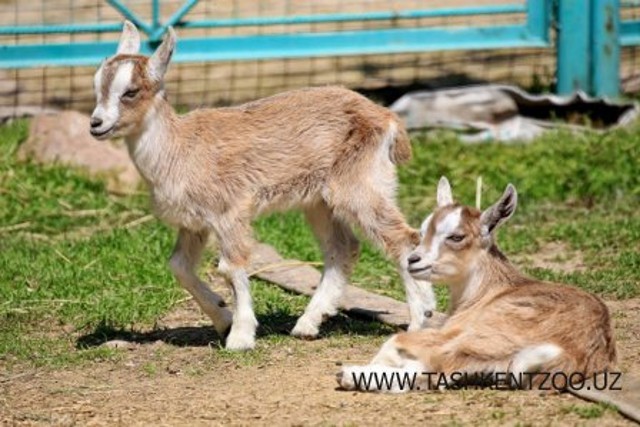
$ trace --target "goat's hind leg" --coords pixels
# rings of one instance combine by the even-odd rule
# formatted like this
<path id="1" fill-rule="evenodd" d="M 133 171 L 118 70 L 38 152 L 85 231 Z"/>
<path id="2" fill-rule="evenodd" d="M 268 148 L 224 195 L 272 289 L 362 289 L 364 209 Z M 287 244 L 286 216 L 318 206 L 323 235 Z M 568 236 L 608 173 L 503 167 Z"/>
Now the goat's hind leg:
<path id="1" fill-rule="evenodd" d="M 407 257 L 419 242 L 418 232 L 407 225 L 404 218 L 395 204 L 391 195 L 385 195 L 383 190 L 362 186 L 358 194 L 354 194 L 350 200 L 343 201 L 338 208 L 340 215 L 359 225 L 366 234 L 384 250 L 387 255 L 395 261 L 400 275 L 404 283 L 410 315 L 409 331 L 419 330 L 427 326 L 428 319 L 436 308 L 436 302 L 431 283 L 414 279 L 409 273 Z"/>
<path id="2" fill-rule="evenodd" d="M 303 338 L 315 338 L 319 332 L 319 328 L 324 319 L 337 313 L 338 304 L 353 268 L 359 256 L 359 243 L 348 224 L 335 217 L 327 205 L 323 203 L 319 204 L 305 211 L 307 219 L 310 224 L 323 252 L 324 264 L 323 274 L 320 283 L 304 313 L 298 320 L 291 334 Z"/>
<path id="3" fill-rule="evenodd" d="M 230 311 L 226 308 L 226 304 L 222 298 L 217 294 L 210 290 L 207 284 L 201 281 L 195 272 L 208 238 L 208 233 L 204 231 L 197 233 L 185 229 L 181 229 L 172 255 L 169 262 L 172 272 L 178 281 L 193 297 L 207 316 L 211 318 L 214 327 L 221 336 L 225 336 L 229 331 L 232 316 Z"/>
<path id="4" fill-rule="evenodd" d="M 249 350 L 255 347 L 255 336 L 258 323 L 253 310 L 249 277 L 246 269 L 249 259 L 252 242 L 250 235 L 249 221 L 230 216 L 220 223 L 225 225 L 220 227 L 216 230 L 221 254 L 219 266 L 219 271 L 227 276 L 233 289 L 235 304 L 231 329 L 226 341 L 225 348 L 231 350 Z"/>

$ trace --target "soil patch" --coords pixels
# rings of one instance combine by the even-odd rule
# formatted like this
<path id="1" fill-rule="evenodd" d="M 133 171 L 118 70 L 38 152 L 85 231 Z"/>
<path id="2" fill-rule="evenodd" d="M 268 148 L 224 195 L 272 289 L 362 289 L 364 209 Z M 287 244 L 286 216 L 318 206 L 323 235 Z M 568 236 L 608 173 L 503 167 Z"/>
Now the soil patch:
<path id="1" fill-rule="evenodd" d="M 159 322 L 159 326 L 173 332 L 180 342 L 181 331 L 189 330 L 202 338 L 202 345 L 182 345 L 163 339 L 131 342 L 118 361 L 96 362 L 59 370 L 14 370 L 0 381 L 0 422 L 23 425 L 240 425 L 253 424 L 300 425 L 391 424 L 404 425 L 428 422 L 436 425 L 461 423 L 498 425 L 524 423 L 533 425 L 564 424 L 577 425 L 630 425 L 629 421 L 612 410 L 596 407 L 567 394 L 540 394 L 533 392 L 477 391 L 452 391 L 395 395 L 363 394 L 336 390 L 335 374 L 339 363 L 363 363 L 371 358 L 386 337 L 333 336 L 312 342 L 299 341 L 287 337 L 259 340 L 257 350 L 250 355 L 237 356 L 220 349 L 213 333 L 193 302 L 187 301 Z M 615 322 L 622 371 L 640 373 L 640 299 L 609 302 Z"/>

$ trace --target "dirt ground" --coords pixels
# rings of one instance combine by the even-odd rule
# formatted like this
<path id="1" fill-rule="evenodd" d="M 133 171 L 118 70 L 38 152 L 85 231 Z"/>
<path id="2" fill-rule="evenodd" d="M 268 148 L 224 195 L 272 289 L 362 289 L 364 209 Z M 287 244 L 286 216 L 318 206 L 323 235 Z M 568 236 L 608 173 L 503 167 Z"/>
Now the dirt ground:
<path id="1" fill-rule="evenodd" d="M 159 322 L 155 331 L 166 328 L 163 335 L 144 334 L 126 343 L 119 360 L 95 362 L 65 369 L 13 371 L 10 376 L 0 379 L 0 421 L 5 425 L 289 425 L 372 425 L 391 424 L 406 425 L 424 421 L 439 425 L 479 424 L 512 425 L 523 422 L 529 425 L 630 425 L 630 421 L 608 409 L 596 415 L 588 411 L 588 404 L 570 395 L 541 395 L 535 392 L 479 391 L 454 391 L 389 395 L 356 393 L 337 390 L 335 378 L 339 363 L 365 363 L 376 351 L 384 337 L 334 337 L 310 341 L 260 339 L 254 357 L 238 357 L 206 343 L 217 338 L 192 302 L 187 302 Z M 640 373 L 640 299 L 609 303 L 615 321 L 622 371 Z"/>

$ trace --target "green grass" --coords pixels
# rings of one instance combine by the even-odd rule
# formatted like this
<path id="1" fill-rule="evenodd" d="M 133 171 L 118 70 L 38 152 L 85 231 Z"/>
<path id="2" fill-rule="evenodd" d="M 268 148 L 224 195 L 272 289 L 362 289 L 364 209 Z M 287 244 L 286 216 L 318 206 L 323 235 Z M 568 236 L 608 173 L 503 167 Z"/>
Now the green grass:
<path id="1" fill-rule="evenodd" d="M 77 350 L 77 334 L 112 333 L 132 330 L 152 323 L 186 296 L 170 275 L 166 264 L 176 233 L 155 220 L 137 223 L 149 214 L 147 194 L 123 197 L 108 194 L 101 182 L 88 179 L 80 172 L 57 166 L 43 167 L 15 161 L 15 151 L 27 134 L 27 122 L 19 121 L 0 128 L 0 360 L 47 365 L 117 357 L 117 352 L 91 347 L 87 350 Z M 485 183 L 484 206 L 498 198 L 507 182 L 513 182 L 519 190 L 520 205 L 514 219 L 500 233 L 499 242 L 508 255 L 534 254 L 550 242 L 563 242 L 571 252 L 581 253 L 587 269 L 565 273 L 543 269 L 528 270 L 535 277 L 571 283 L 609 298 L 628 298 L 640 295 L 640 141 L 640 128 L 600 135 L 551 133 L 529 145 L 462 144 L 452 135 L 414 138 L 414 160 L 400 171 L 399 201 L 410 222 L 417 227 L 434 205 L 435 186 L 441 174 L 449 177 L 459 201 L 473 204 L 476 177 L 481 174 Z M 320 252 L 300 213 L 272 215 L 256 221 L 256 237 L 272 244 L 286 257 L 319 262 Z M 262 324 L 261 339 L 277 344 L 304 308 L 307 298 L 287 293 L 273 286 L 256 280 L 254 284 L 255 307 Z M 403 300 L 403 288 L 392 264 L 367 243 L 352 280 L 357 285 Z M 391 328 L 341 317 L 329 324 L 327 335 L 352 337 L 389 334 Z M 446 304 L 446 293 L 439 288 L 439 304 Z M 208 266 L 215 255 L 207 255 Z M 69 330 L 65 335 L 52 331 Z"/>

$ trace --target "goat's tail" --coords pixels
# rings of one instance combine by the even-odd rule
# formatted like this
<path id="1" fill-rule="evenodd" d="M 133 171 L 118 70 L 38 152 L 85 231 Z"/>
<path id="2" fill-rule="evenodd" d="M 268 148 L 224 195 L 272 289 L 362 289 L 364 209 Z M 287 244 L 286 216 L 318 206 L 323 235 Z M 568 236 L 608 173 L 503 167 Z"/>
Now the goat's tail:
<path id="1" fill-rule="evenodd" d="M 404 126 L 396 118 L 390 122 L 387 132 L 384 137 L 385 143 L 388 145 L 389 149 L 390 160 L 395 164 L 402 164 L 407 162 L 411 159 L 412 151 L 409 136 Z"/>

